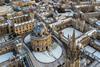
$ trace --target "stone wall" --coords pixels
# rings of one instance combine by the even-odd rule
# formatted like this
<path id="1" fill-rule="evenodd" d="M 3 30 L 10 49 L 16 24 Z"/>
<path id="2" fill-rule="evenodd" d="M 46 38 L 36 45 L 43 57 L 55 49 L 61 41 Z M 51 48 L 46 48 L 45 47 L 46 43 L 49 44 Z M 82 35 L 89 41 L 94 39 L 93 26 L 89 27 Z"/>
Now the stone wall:
<path id="1" fill-rule="evenodd" d="M 36 38 L 32 39 L 31 45 L 33 50 L 36 51 L 44 51 L 49 49 L 52 44 L 52 39 L 51 34 L 48 35 L 42 38 Z"/>
<path id="2" fill-rule="evenodd" d="M 29 23 L 25 24 L 15 27 L 15 33 L 19 35 L 23 35 L 24 33 L 32 31 L 34 24 L 32 23 Z"/>
<path id="3" fill-rule="evenodd" d="M 3 46 L 5 47 L 0 48 L 0 55 L 11 51 L 14 49 L 14 46 L 9 44 L 10 45 Z"/>

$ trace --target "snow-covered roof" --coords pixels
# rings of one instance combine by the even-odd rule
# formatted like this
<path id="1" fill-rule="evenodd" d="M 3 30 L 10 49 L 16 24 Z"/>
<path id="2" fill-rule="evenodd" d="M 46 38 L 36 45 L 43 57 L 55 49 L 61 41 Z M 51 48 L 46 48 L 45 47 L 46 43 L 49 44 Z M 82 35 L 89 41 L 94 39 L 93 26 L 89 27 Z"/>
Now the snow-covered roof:
<path id="1" fill-rule="evenodd" d="M 14 27 L 20 26 L 26 24 L 31 23 L 35 20 L 33 19 L 22 23 L 16 24 L 17 23 L 13 24 L 16 26 Z"/>
<path id="2" fill-rule="evenodd" d="M 90 57 L 100 62 L 100 52 L 95 49 L 94 48 L 90 46 L 86 46 L 86 47 L 80 50 Z"/>
<path id="3" fill-rule="evenodd" d="M 71 37 L 73 33 L 73 30 L 75 30 L 75 38 L 76 38 L 82 35 L 82 32 L 79 31 L 71 27 L 69 27 L 62 30 L 63 37 L 64 35 L 67 39 L 69 34 L 70 38 Z"/>
<path id="4" fill-rule="evenodd" d="M 4 62 L 8 60 L 13 57 L 13 53 L 11 52 L 7 53 L 6 54 L 0 55 L 0 63 Z"/>
<path id="5" fill-rule="evenodd" d="M 8 36 L 2 36 L 4 37 L 0 37 L 0 44 L 1 44 L 5 42 L 9 41 Z"/>
<path id="6" fill-rule="evenodd" d="M 89 46 L 87 46 L 83 49 L 89 53 L 91 53 L 91 54 L 95 52 L 96 50 L 93 48 Z"/>
<path id="7" fill-rule="evenodd" d="M 99 45 L 100 47 L 100 40 L 96 40 L 94 41 L 98 47 Z"/>
<path id="8" fill-rule="evenodd" d="M 92 36 L 93 33 L 98 31 L 95 30 L 91 30 L 87 32 L 75 41 L 79 42 L 84 38 L 88 36 Z"/>
<path id="9" fill-rule="evenodd" d="M 67 8 L 65 13 L 60 13 L 61 15 L 66 16 L 72 17 L 74 14 L 74 12 L 72 10 L 68 9 Z"/>
<path id="10" fill-rule="evenodd" d="M 5 6 L 0 6 L 0 15 L 4 15 L 8 13 L 13 11 L 11 6 L 7 6 L 3 5 Z"/>
<path id="11" fill-rule="evenodd" d="M 31 37 L 30 34 L 26 36 L 24 40 L 25 43 L 29 43 L 31 41 Z"/>
<path id="12" fill-rule="evenodd" d="M 92 5 L 77 5 L 74 7 L 78 8 L 90 6 Z"/>
<path id="13" fill-rule="evenodd" d="M 93 54 L 96 56 L 100 59 L 100 52 L 98 51 L 97 51 Z"/>
<path id="14" fill-rule="evenodd" d="M 92 30 L 91 30 L 85 33 L 85 35 L 92 36 L 93 33 L 98 31 L 94 30 L 96 29 Z"/>
<path id="15" fill-rule="evenodd" d="M 100 26 L 100 21 L 98 21 L 97 20 L 96 25 Z"/>
<path id="16" fill-rule="evenodd" d="M 24 2 L 30 2 L 32 0 L 21 0 Z"/>
<path id="17" fill-rule="evenodd" d="M 93 58 L 95 56 L 92 55 L 96 50 L 93 48 L 89 46 L 87 46 L 84 48 L 80 50 L 83 52 L 87 55 Z"/>
<path id="18" fill-rule="evenodd" d="M 83 52 L 90 57 L 94 59 L 94 55 L 93 54 L 96 50 L 93 48 L 89 46 L 87 46 L 81 50 Z"/>
<path id="19" fill-rule="evenodd" d="M 53 43 L 53 47 L 49 50 L 51 51 L 38 52 L 34 52 L 33 50 L 33 54 L 37 60 L 44 63 L 48 63 L 53 62 L 60 58 L 60 57 L 62 54 L 62 49 L 57 43 Z"/>
<path id="20" fill-rule="evenodd" d="M 72 20 L 72 18 L 69 18 L 61 20 L 60 19 L 56 22 L 51 24 L 50 26 L 55 25 L 57 25 L 68 22 L 68 21 Z"/>
<path id="21" fill-rule="evenodd" d="M 28 16 L 28 14 L 22 14 L 24 15 L 16 16 L 9 19 L 14 19 L 26 16 Z"/>
<path id="22" fill-rule="evenodd" d="M 95 60 L 96 58 L 100 63 L 100 52 L 98 51 L 96 51 L 93 55 L 95 56 Z"/>

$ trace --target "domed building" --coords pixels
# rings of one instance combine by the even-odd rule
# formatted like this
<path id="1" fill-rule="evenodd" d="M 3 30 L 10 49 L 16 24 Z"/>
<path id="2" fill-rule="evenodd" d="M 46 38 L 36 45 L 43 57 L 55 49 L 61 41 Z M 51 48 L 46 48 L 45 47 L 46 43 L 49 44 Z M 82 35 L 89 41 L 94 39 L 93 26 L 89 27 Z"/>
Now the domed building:
<path id="1" fill-rule="evenodd" d="M 45 26 L 45 25 L 41 23 L 37 23 L 36 26 L 35 26 L 33 31 L 31 35 L 31 45 L 33 50 L 36 51 L 44 51 L 49 49 L 52 43 L 52 40 L 51 35 L 48 31 L 48 30 Z"/>
<path id="2" fill-rule="evenodd" d="M 64 48 L 61 46 L 63 44 L 54 36 L 53 36 L 50 34 L 48 29 L 47 29 L 45 24 L 41 22 L 39 22 L 35 24 L 33 29 L 32 33 L 27 35 L 28 36 L 25 36 L 24 40 L 25 46 L 26 44 L 29 48 L 35 60 L 33 61 L 36 62 L 32 64 L 36 67 L 58 67 L 63 66 L 61 67 L 66 67 L 66 57 L 65 59 L 66 55 Z"/>

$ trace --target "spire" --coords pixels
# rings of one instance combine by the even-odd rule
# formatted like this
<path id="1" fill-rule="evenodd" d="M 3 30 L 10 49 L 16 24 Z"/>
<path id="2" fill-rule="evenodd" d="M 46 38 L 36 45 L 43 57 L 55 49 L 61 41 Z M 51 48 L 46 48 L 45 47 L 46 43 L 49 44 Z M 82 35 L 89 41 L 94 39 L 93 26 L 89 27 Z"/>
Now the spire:
<path id="1" fill-rule="evenodd" d="M 76 41 L 75 34 L 75 30 L 73 30 L 73 35 L 72 33 L 71 41 L 70 46 L 71 44 L 71 50 L 74 50 L 76 46 L 74 45 L 76 45 L 75 42 Z"/>
<path id="2" fill-rule="evenodd" d="M 75 40 L 75 30 L 73 30 L 72 41 L 73 42 L 75 42 L 76 38 Z"/>
<path id="3" fill-rule="evenodd" d="M 70 61 L 68 62 L 70 62 L 70 66 L 68 67 L 80 67 L 80 65 L 79 60 L 80 62 L 79 55 L 79 50 L 77 50 L 76 42 L 74 41 L 76 41 L 75 34 L 75 30 L 73 30 L 73 33 L 71 39 L 70 47 L 69 51 L 70 49 L 69 53 L 69 57 Z"/>

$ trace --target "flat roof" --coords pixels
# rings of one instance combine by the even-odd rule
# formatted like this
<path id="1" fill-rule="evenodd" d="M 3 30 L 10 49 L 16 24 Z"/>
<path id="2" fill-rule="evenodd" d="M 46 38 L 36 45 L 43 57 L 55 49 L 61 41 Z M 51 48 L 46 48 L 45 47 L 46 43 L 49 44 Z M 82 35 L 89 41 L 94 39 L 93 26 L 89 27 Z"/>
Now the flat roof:
<path id="1" fill-rule="evenodd" d="M 97 50 L 94 54 L 94 56 L 98 57 L 100 60 L 100 52 L 98 51 Z"/>
<path id="2" fill-rule="evenodd" d="M 67 27 L 69 28 L 66 28 L 62 30 L 62 33 L 67 39 L 69 34 L 69 37 L 71 37 L 73 33 L 74 29 L 75 31 L 75 38 L 76 38 L 82 35 L 82 32 L 79 31 L 71 27 Z"/>
<path id="3" fill-rule="evenodd" d="M 33 54 L 37 60 L 44 63 L 48 63 L 53 62 L 60 58 L 62 54 L 62 48 L 55 42 L 54 41 L 52 48 L 51 46 L 50 51 L 38 52 L 34 52 L 33 50 Z"/>

